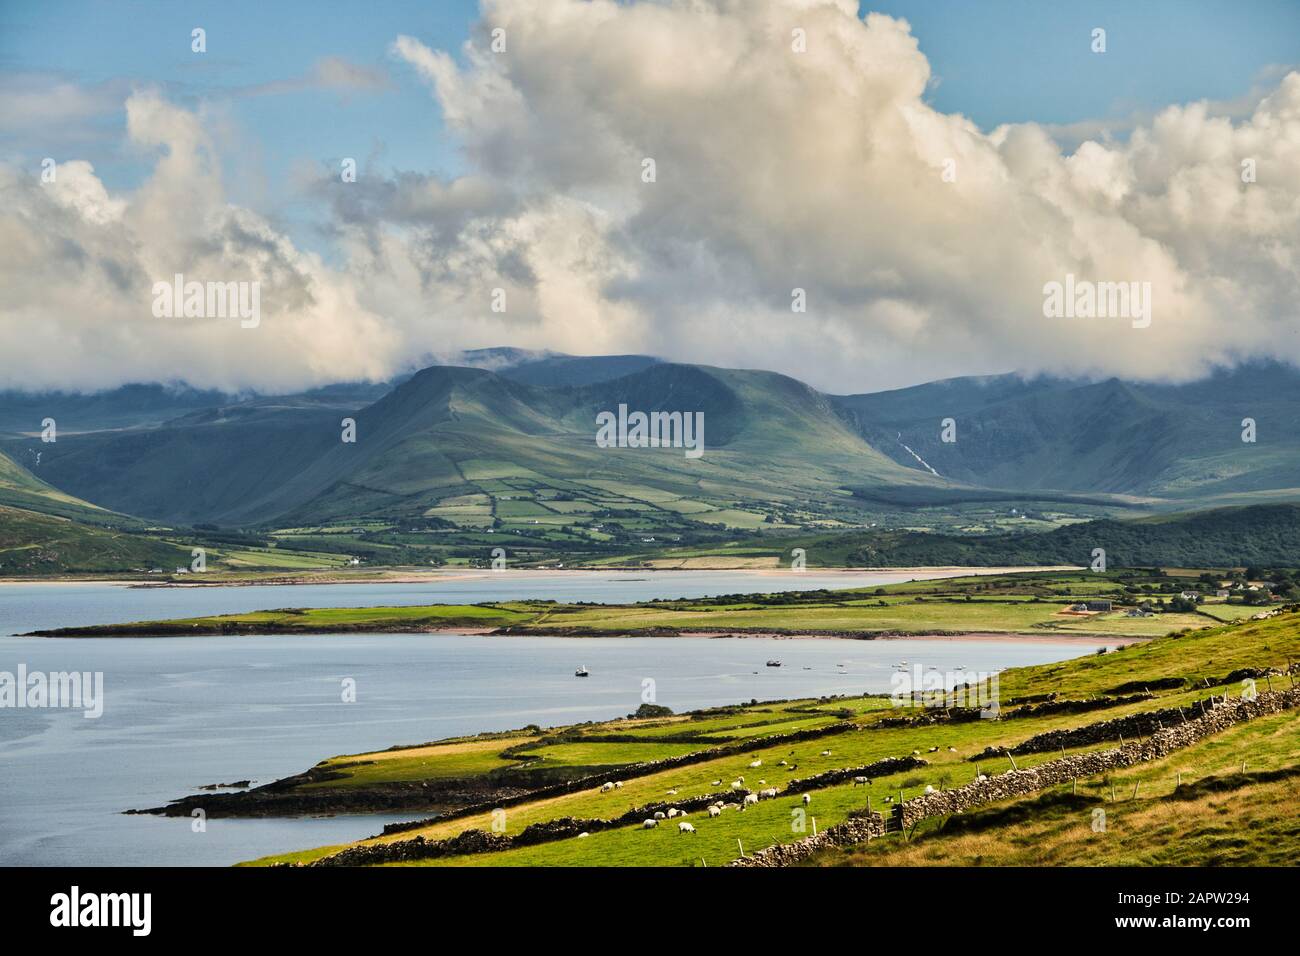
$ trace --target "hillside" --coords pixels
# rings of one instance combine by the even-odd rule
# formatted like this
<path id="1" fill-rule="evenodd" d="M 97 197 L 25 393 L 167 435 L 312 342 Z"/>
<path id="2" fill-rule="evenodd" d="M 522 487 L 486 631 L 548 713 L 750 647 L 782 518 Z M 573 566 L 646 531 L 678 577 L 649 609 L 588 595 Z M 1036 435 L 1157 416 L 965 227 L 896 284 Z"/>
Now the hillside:
<path id="1" fill-rule="evenodd" d="M 856 567 L 1090 565 L 1093 549 L 1104 548 L 1108 567 L 1291 567 L 1297 563 L 1297 537 L 1300 533 L 1300 505 L 1280 504 L 1235 507 L 1172 515 L 1121 520 L 1105 519 L 1076 523 L 1034 534 L 950 535 L 902 530 L 856 532 L 787 541 L 788 546 L 806 548 L 809 564 Z"/>
<path id="2" fill-rule="evenodd" d="M 1102 492 L 1159 497 L 1175 501 L 1226 499 L 1266 492 L 1293 498 L 1300 493 L 1300 373 L 1289 365 L 1255 364 L 1217 373 L 1201 381 L 1179 385 L 1077 381 L 1009 376 L 952 379 L 888 392 L 835 398 L 837 407 L 864 438 L 902 464 L 918 466 L 907 446 L 942 476 L 960 482 L 997 489 Z M 948 416 L 956 420 L 956 442 L 942 442 L 939 423 Z M 1248 417 L 1256 422 L 1256 443 L 1242 442 L 1242 421 Z"/>
<path id="3" fill-rule="evenodd" d="M 693 524 L 760 525 L 773 506 L 804 507 L 815 515 L 854 511 L 845 484 L 866 477 L 889 484 L 933 484 L 932 477 L 896 465 L 848 429 L 823 395 L 782 375 L 655 363 L 626 376 L 582 385 L 539 387 L 478 368 L 434 367 L 419 372 L 373 403 L 351 413 L 358 425 L 355 445 L 340 442 L 341 410 L 267 400 L 194 412 L 156 428 L 68 436 L 44 451 L 39 474 L 55 485 L 118 510 L 166 521 L 303 526 L 344 520 L 443 518 L 455 527 L 466 501 L 487 503 L 488 518 L 521 519 L 534 524 L 567 525 L 601 512 L 658 510 L 660 521 L 630 520 L 630 527 L 659 528 Z M 680 449 L 602 449 L 595 447 L 595 415 L 622 405 L 645 411 L 703 410 L 706 424 L 704 458 L 688 461 Z M 647 509 L 646 498 L 681 502 L 676 509 Z M 544 503 L 562 497 L 566 505 L 553 508 Z"/>
<path id="4" fill-rule="evenodd" d="M 1184 863 L 1182 837 L 1190 858 L 1220 865 L 1287 863 L 1273 840 L 1294 841 L 1300 754 L 1295 733 L 1300 692 L 1292 686 L 1299 631 L 1294 610 L 1268 619 L 1181 633 L 1112 652 L 1001 672 L 994 720 L 953 692 L 933 692 L 924 701 L 865 696 L 758 702 L 683 714 L 638 714 L 612 721 L 457 738 L 327 759 L 303 773 L 244 793 L 188 797 L 148 812 L 185 816 L 198 805 L 214 816 L 424 807 L 428 816 L 346 846 L 328 846 L 256 861 L 265 864 L 476 866 L 686 866 L 827 864 L 1123 864 Z M 1097 839 L 1095 807 L 1105 810 L 1105 840 Z M 669 813 L 686 813 L 691 828 L 683 832 Z"/>

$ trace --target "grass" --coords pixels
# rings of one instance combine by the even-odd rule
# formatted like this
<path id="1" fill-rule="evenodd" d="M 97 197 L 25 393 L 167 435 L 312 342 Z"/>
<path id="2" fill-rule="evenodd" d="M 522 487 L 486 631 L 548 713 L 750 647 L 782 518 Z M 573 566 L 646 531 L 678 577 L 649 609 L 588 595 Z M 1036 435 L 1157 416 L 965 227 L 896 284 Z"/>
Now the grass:
<path id="1" fill-rule="evenodd" d="M 680 836 L 670 824 L 648 832 L 634 826 L 494 853 L 426 861 L 440 865 L 721 865 L 745 852 L 792 840 L 843 821 L 855 810 L 917 795 L 927 786 L 949 787 L 1010 768 L 1003 758 L 973 763 L 969 758 L 989 747 L 1008 748 L 1035 734 L 1176 705 L 1189 707 L 1211 693 L 1203 685 L 1161 690 L 1154 699 L 1082 713 L 906 726 L 881 726 L 881 719 L 899 715 L 887 699 L 868 697 L 781 702 L 708 711 L 691 718 L 610 721 L 488 741 L 451 742 L 367 755 L 349 784 L 497 771 L 500 750 L 538 759 L 513 771 L 517 780 L 544 767 L 593 768 L 698 751 L 714 745 L 664 740 L 687 733 L 755 742 L 756 749 L 623 779 L 623 788 L 603 794 L 596 788 L 534 799 L 505 808 L 505 834 L 560 817 L 607 819 L 649 804 L 722 791 L 743 775 L 747 787 L 772 786 L 784 791 L 776 799 L 714 818 L 692 813 L 697 834 Z M 1090 863 L 1174 861 L 1184 838 L 1197 859 L 1269 863 L 1279 859 L 1266 840 L 1295 834 L 1296 783 L 1250 776 L 1294 768 L 1300 760 L 1299 717 L 1289 712 L 1242 724 L 1161 760 L 1113 774 L 1118 803 L 1111 803 L 1103 780 L 1083 781 L 1065 803 L 1061 792 L 998 804 L 982 812 L 1010 814 L 970 825 L 930 821 L 919 827 L 916 843 L 880 840 L 849 854 L 831 853 L 819 863 Z M 1179 675 L 1191 682 L 1245 666 L 1284 666 L 1300 657 L 1300 613 L 1159 639 L 1118 652 L 1002 672 L 1001 699 L 1053 690 L 1068 698 L 1094 697 L 1126 681 Z M 858 766 L 919 751 L 927 766 L 874 779 L 868 788 L 845 783 L 813 791 L 804 815 L 798 787 L 784 793 L 787 783 L 828 770 Z M 389 842 L 419 835 L 437 841 L 472 828 L 491 829 L 490 813 L 434 821 L 419 829 L 362 842 Z M 1248 763 L 1242 793 L 1273 801 L 1271 806 L 1227 800 L 1219 793 L 1188 797 L 1191 783 L 1240 774 L 1242 759 Z M 761 736 L 841 721 L 848 716 L 853 725 L 843 732 L 806 741 L 763 744 Z M 1102 854 L 1089 826 L 1092 805 L 1107 807 L 1114 857 Z M 320 848 L 257 863 L 310 860 L 334 851 Z M 1016 756 L 1021 768 L 1057 759 L 1059 752 Z M 1257 825 L 1262 836 L 1239 832 L 1235 851 L 1227 832 Z M 1167 809 L 1182 773 L 1177 812 Z M 1070 752 L 1114 746 L 1106 742 Z M 1215 694 L 1240 688 L 1215 686 Z"/>

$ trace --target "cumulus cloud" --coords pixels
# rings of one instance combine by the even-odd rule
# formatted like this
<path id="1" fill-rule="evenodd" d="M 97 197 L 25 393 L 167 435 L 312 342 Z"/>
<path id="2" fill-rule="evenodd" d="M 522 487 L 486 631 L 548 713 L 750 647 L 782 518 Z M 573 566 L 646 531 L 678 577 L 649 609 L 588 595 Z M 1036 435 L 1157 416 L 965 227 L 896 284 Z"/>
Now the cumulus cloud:
<path id="1" fill-rule="evenodd" d="M 924 103 L 931 70 L 906 22 L 875 14 L 859 20 L 854 0 L 682 0 L 664 3 L 487 0 L 474 35 L 456 57 L 408 37 L 393 38 L 392 56 L 422 79 L 464 152 L 467 174 L 450 182 L 418 171 L 348 183 L 322 178 L 313 189 L 330 207 L 336 265 L 327 268 L 252 211 L 229 207 L 201 118 L 150 94 L 136 95 L 128 105 L 130 137 L 162 153 L 152 179 L 131 194 L 109 195 L 84 165 L 51 189 L 11 170 L 2 173 L 6 301 L 0 307 L 5 377 L 56 377 L 74 370 L 98 383 L 151 376 L 264 388 L 387 374 L 422 355 L 497 343 L 577 352 L 644 351 L 688 361 L 775 368 L 842 392 L 890 387 L 947 375 L 1005 371 L 1182 379 L 1253 356 L 1299 360 L 1300 74 L 1288 74 L 1245 115 L 1225 117 L 1206 104 L 1172 105 L 1119 142 L 1088 140 L 1066 151 L 1048 128 L 1028 123 L 988 131 Z M 164 324 L 147 313 L 149 283 L 174 272 L 261 276 L 272 311 L 257 331 L 208 321 Z M 1043 288 L 1069 275 L 1092 282 L 1150 282 L 1153 321 L 1142 329 L 1123 319 L 1046 318 Z M 807 312 L 790 311 L 795 288 L 806 293 Z M 507 310 L 492 311 L 494 290 L 503 290 Z M 491 49 L 495 29 L 504 30 L 505 50 Z M 1243 182 L 1243 160 L 1254 166 L 1255 182 Z M 654 160 L 655 181 L 643 181 L 646 159 Z"/>

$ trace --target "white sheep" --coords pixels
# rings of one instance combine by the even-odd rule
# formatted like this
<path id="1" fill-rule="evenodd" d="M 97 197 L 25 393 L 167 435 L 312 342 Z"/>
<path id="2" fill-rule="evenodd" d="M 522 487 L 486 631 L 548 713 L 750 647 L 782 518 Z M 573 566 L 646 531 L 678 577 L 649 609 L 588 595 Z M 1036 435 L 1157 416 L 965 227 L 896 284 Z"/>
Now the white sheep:
<path id="1" fill-rule="evenodd" d="M 590 836 L 591 835 L 587 832 L 582 832 L 577 835 L 579 839 L 580 838 L 586 838 Z"/>
<path id="2" fill-rule="evenodd" d="M 774 788 L 770 788 L 761 790 L 759 796 L 764 799 L 771 799 L 776 797 L 778 791 Z"/>
<path id="3" fill-rule="evenodd" d="M 708 813 L 710 817 L 718 817 L 721 813 L 721 808 L 715 805 L 708 808 Z"/>
<path id="4" fill-rule="evenodd" d="M 666 818 L 666 814 L 662 811 L 655 811 L 653 815 L 655 820 L 662 820 Z"/>
<path id="5" fill-rule="evenodd" d="M 742 789 L 744 783 L 740 780 L 736 780 L 731 783 L 730 787 L 733 791 Z"/>
<path id="6" fill-rule="evenodd" d="M 617 789 L 621 789 L 623 787 L 623 783 L 620 781 L 615 781 L 613 786 Z"/>
<path id="7" fill-rule="evenodd" d="M 723 783 L 722 782 L 719 778 L 719 780 L 715 780 L 711 782 L 710 786 L 719 786 Z"/>
<path id="8" fill-rule="evenodd" d="M 643 829 L 649 829 L 656 828 L 659 823 L 659 819 L 645 819 L 642 825 Z"/>
<path id="9" fill-rule="evenodd" d="M 678 791 L 675 789 L 670 789 L 666 791 L 667 796 L 668 795 L 677 795 Z"/>
<path id="10" fill-rule="evenodd" d="M 751 805 L 757 805 L 759 798 L 758 794 L 754 793 L 745 795 L 743 799 L 742 810 Z"/>
<path id="11" fill-rule="evenodd" d="M 751 768 L 759 768 L 762 764 L 762 759 L 756 759 L 752 761 L 747 765 Z"/>
<path id="12" fill-rule="evenodd" d="M 667 812 L 667 818 L 670 819 L 677 817 L 680 813 L 679 809 L 674 808 L 670 808 Z"/>
<path id="13" fill-rule="evenodd" d="M 600 792 L 603 793 L 609 792 L 615 789 L 613 782 L 605 782 L 600 788 Z"/>
<path id="14" fill-rule="evenodd" d="M 952 746 L 947 747 L 949 753 L 956 753 L 958 749 Z"/>
<path id="15" fill-rule="evenodd" d="M 804 793 L 801 798 L 802 801 L 805 806 L 810 804 L 811 800 L 810 794 Z"/>
<path id="16" fill-rule="evenodd" d="M 926 794 L 931 794 L 935 792 L 935 788 L 931 785 L 926 785 L 924 792 Z"/>
<path id="17" fill-rule="evenodd" d="M 860 785 L 869 786 L 871 782 L 868 777 L 862 775 L 853 777 L 853 787 L 856 787 Z"/>
<path id="18" fill-rule="evenodd" d="M 828 757 L 832 755 L 832 751 L 828 749 L 821 752 L 821 756 Z"/>
<path id="19" fill-rule="evenodd" d="M 778 762 L 779 767 L 780 766 L 787 766 L 787 761 L 783 759 Z"/>
<path id="20" fill-rule="evenodd" d="M 919 749 L 914 749 L 911 753 L 915 756 L 919 756 L 921 752 Z"/>
<path id="21" fill-rule="evenodd" d="M 693 825 L 687 822 L 680 822 L 678 825 L 678 829 L 679 835 L 685 833 L 696 833 L 696 830 Z"/>

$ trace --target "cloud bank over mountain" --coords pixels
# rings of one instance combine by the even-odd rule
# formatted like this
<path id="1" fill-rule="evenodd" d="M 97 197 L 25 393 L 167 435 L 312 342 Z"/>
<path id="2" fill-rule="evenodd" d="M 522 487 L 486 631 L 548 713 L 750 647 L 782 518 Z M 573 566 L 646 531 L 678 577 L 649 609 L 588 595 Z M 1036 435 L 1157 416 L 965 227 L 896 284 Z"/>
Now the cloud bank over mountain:
<path id="1" fill-rule="evenodd" d="M 581 353 L 638 352 L 697 362 L 775 368 L 835 391 L 865 391 L 951 375 L 1009 370 L 1183 380 L 1246 358 L 1300 358 L 1300 73 L 1287 74 L 1245 119 L 1215 117 L 1205 104 L 1171 105 L 1123 142 L 1088 141 L 1066 154 L 1044 127 L 1028 123 L 984 132 L 962 116 L 939 113 L 924 102 L 932 71 L 905 22 L 826 0 L 697 0 L 657 3 L 487 1 L 473 40 L 454 55 L 401 35 L 392 41 L 393 70 L 416 70 L 463 150 L 465 174 L 450 180 L 416 171 L 343 183 L 336 170 L 306 180 L 305 192 L 328 212 L 329 259 L 301 247 L 273 217 L 232 204 L 222 173 L 217 115 L 180 106 L 155 90 L 135 90 L 124 102 L 130 146 L 158 156 L 151 176 L 132 191 L 108 190 L 85 158 L 60 162 L 53 183 L 28 166 L 0 165 L 0 386 L 94 388 L 135 380 L 184 380 L 201 387 L 289 389 L 336 380 L 385 377 L 430 355 L 497 343 Z M 225 318 L 155 318 L 150 288 L 178 273 L 202 282 L 260 281 L 263 321 L 253 330 Z M 1089 282 L 1150 282 L 1151 326 L 1137 329 L 1126 319 L 1045 318 L 1043 286 L 1070 276 Z M 804 290 L 806 312 L 792 312 L 792 290 Z"/>

